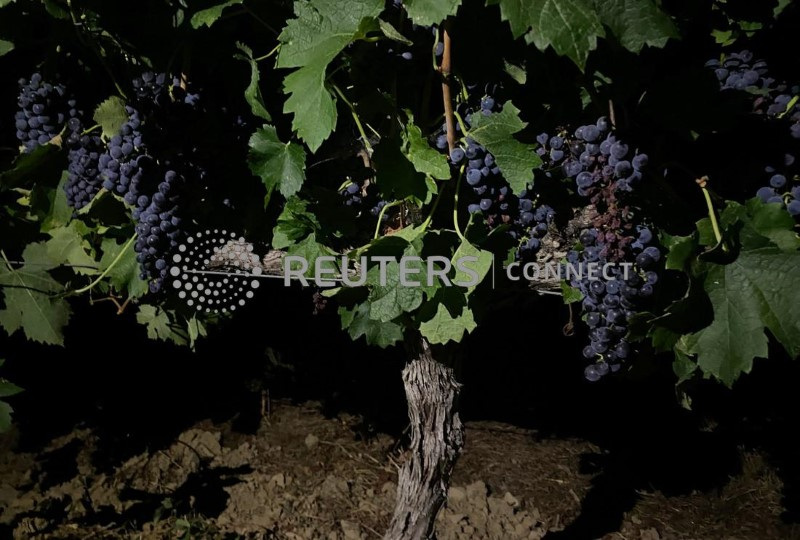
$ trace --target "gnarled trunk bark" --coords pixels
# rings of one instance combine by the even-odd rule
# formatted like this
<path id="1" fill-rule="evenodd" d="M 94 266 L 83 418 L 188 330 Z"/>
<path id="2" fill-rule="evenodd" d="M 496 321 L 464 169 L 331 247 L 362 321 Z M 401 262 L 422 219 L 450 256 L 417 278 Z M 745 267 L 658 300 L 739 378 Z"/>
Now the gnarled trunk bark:
<path id="1" fill-rule="evenodd" d="M 422 540 L 434 538 L 434 521 L 446 498 L 450 477 L 464 442 L 464 430 L 457 411 L 457 402 L 460 386 L 456 380 L 453 369 L 434 359 L 429 345 L 423 337 L 407 341 L 410 359 L 402 374 L 407 398 L 411 432 L 410 456 L 401 469 L 399 475 L 395 512 L 383 540 Z"/>

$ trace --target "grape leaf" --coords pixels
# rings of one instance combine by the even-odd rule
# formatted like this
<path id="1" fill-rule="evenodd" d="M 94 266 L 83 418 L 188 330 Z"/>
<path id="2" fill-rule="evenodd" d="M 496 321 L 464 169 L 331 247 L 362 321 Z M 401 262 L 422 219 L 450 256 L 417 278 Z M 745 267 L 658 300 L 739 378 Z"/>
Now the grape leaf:
<path id="1" fill-rule="evenodd" d="M 127 291 L 129 298 L 138 298 L 148 292 L 148 283 L 139 277 L 140 269 L 133 246 L 126 243 L 119 244 L 112 238 L 104 238 L 101 247 L 103 253 L 99 265 L 101 271 L 106 272 L 106 276 L 117 291 Z"/>
<path id="2" fill-rule="evenodd" d="M 458 8 L 462 0 L 404 0 L 403 5 L 412 21 L 417 25 L 428 26 L 441 23 L 447 16 L 455 15 Z"/>
<path id="3" fill-rule="evenodd" d="M 364 336 L 368 344 L 385 348 L 395 344 L 403 339 L 402 329 L 400 325 L 395 322 L 383 322 L 370 318 L 370 304 L 365 302 L 350 310 L 343 306 L 338 309 L 342 323 L 342 329 L 347 330 L 352 339 L 356 340 Z"/>
<path id="4" fill-rule="evenodd" d="M 63 167 L 60 163 L 59 156 L 59 145 L 52 143 L 37 146 L 32 152 L 21 154 L 16 157 L 13 163 L 13 168 L 0 173 L 0 191 L 29 185 L 35 182 L 41 183 L 49 170 L 57 168 L 59 176 L 63 173 Z"/>
<path id="5" fill-rule="evenodd" d="M 400 281 L 400 264 L 396 261 L 388 262 L 385 266 L 385 285 L 380 285 L 380 265 L 373 266 L 367 273 L 367 285 L 371 287 L 368 299 L 370 306 L 369 314 L 370 318 L 385 322 L 392 321 L 404 313 L 410 312 L 416 309 L 422 304 L 424 291 L 428 291 L 432 294 L 431 287 L 427 287 L 425 266 L 422 261 L 411 261 L 410 257 L 419 257 L 419 252 L 414 245 L 408 244 L 403 253 L 403 257 L 409 259 L 405 264 L 409 270 L 417 271 L 405 277 L 407 281 L 420 283 L 418 286 L 404 286 Z"/>
<path id="6" fill-rule="evenodd" d="M 491 3 L 499 4 L 502 19 L 508 21 L 515 38 L 524 35 L 527 43 L 534 43 L 540 50 L 544 50 L 551 45 L 557 54 L 569 56 L 580 68 L 584 67 L 590 51 L 597 47 L 597 38 L 604 36 L 604 30 L 591 0 L 492 0 Z"/>
<path id="7" fill-rule="evenodd" d="M 249 63 L 251 68 L 251 77 L 250 82 L 244 93 L 246 102 L 250 105 L 252 113 L 257 117 L 261 118 L 269 122 L 271 118 L 266 108 L 259 84 L 260 80 L 260 73 L 257 62 L 253 58 L 252 50 L 244 44 L 237 42 L 235 46 L 245 54 L 239 55 L 235 55 L 235 58 L 243 60 Z"/>
<path id="8" fill-rule="evenodd" d="M 326 256 L 331 254 L 329 250 L 323 245 L 317 242 L 316 235 L 312 233 L 307 237 L 301 241 L 289 246 L 286 255 L 302 257 L 308 264 L 308 268 L 304 275 L 310 276 L 314 276 L 315 261 L 321 256 Z"/>
<path id="9" fill-rule="evenodd" d="M 46 243 L 48 255 L 52 260 L 62 264 L 72 265 L 73 270 L 78 274 L 89 275 L 98 273 L 95 260 L 87 252 L 90 246 L 78 229 L 82 225 L 73 220 L 68 225 L 50 230 L 48 234 L 52 237 Z"/>
<path id="10" fill-rule="evenodd" d="M 676 38 L 680 35 L 670 17 L 660 9 L 650 0 L 594 0 L 595 8 L 603 24 L 609 28 L 623 46 L 633 52 L 640 52 L 645 45 L 657 47 L 663 47 L 670 38 Z"/>
<path id="11" fill-rule="evenodd" d="M 388 22 L 382 19 L 378 19 L 379 28 L 384 35 L 391 40 L 399 42 L 409 46 L 413 45 L 413 42 L 409 40 L 404 36 L 393 26 Z"/>
<path id="12" fill-rule="evenodd" d="M 267 190 L 267 203 L 271 194 L 276 187 L 284 197 L 289 197 L 299 191 L 305 179 L 305 150 L 299 145 L 293 142 L 283 143 L 279 140 L 275 127 L 266 124 L 251 136 L 249 143 L 250 149 L 249 156 L 250 168 L 253 173 L 261 178 Z"/>
<path id="13" fill-rule="evenodd" d="M 428 197 L 428 187 L 424 175 L 418 172 L 414 165 L 404 153 L 401 138 L 394 136 L 383 139 L 373 152 L 373 159 L 377 173 L 377 184 L 381 192 L 386 198 L 393 197 L 401 199 L 411 196 L 421 201 L 426 201 Z"/>
<path id="14" fill-rule="evenodd" d="M 121 130 L 122 126 L 129 118 L 125 108 L 125 102 L 120 98 L 116 96 L 112 96 L 107 99 L 98 105 L 93 116 L 94 121 L 101 126 L 102 130 L 103 136 L 109 139 L 118 134 Z"/>
<path id="15" fill-rule="evenodd" d="M 12 422 L 11 414 L 14 412 L 13 408 L 4 401 L 0 401 L 0 433 L 6 432 L 10 429 Z"/>
<path id="16" fill-rule="evenodd" d="M 288 199 L 280 215 L 277 220 L 277 223 L 273 231 L 272 247 L 275 249 L 283 249 L 292 245 L 298 240 L 304 238 L 319 228 L 319 223 L 316 218 L 307 208 L 307 202 L 295 196 Z"/>
<path id="17" fill-rule="evenodd" d="M 541 160 L 530 145 L 524 144 L 514 139 L 512 135 L 520 131 L 528 125 L 519 118 L 519 110 L 510 101 L 503 105 L 503 111 L 489 115 L 477 114 L 472 115 L 472 126 L 468 134 L 495 156 L 497 165 L 515 193 L 522 191 L 533 181 L 533 168 L 541 164 Z"/>
<path id="18" fill-rule="evenodd" d="M 191 17 L 190 22 L 191 25 L 195 30 L 204 25 L 210 28 L 220 17 L 225 9 L 234 5 L 241 4 L 244 0 L 227 0 L 226 2 L 197 12 Z"/>
<path id="19" fill-rule="evenodd" d="M 14 49 L 14 44 L 11 42 L 6 40 L 0 39 L 0 57 L 4 56 L 6 54 Z"/>
<path id="20" fill-rule="evenodd" d="M 47 190 L 47 195 L 49 199 L 48 210 L 41 224 L 40 231 L 47 232 L 53 229 L 64 226 L 71 220 L 73 214 L 73 210 L 67 203 L 65 188 L 69 173 L 65 171 L 57 188 Z M 36 186 L 36 189 L 46 189 L 42 186 Z"/>
<path id="21" fill-rule="evenodd" d="M 47 249 L 42 243 L 28 245 L 23 253 L 24 266 L 16 270 L 6 262 L 0 268 L 0 282 L 5 298 L 5 309 L 0 312 L 0 324 L 10 336 L 21 328 L 29 340 L 49 344 L 63 345 L 63 329 L 69 321 L 71 310 L 67 302 L 62 298 L 52 298 L 49 294 L 62 290 L 62 286 L 47 273 L 47 269 L 55 266 L 47 253 Z"/>
<path id="22" fill-rule="evenodd" d="M 293 114 L 293 128 L 314 153 L 330 134 L 336 125 L 337 116 L 335 103 L 325 84 L 327 66 L 349 43 L 364 36 L 364 19 L 370 20 L 378 15 L 384 6 L 382 0 L 297 0 L 294 5 L 296 18 L 289 20 L 279 37 L 281 46 L 276 63 L 277 68 L 300 68 L 284 77 L 284 92 L 290 95 L 284 106 L 284 112 Z"/>
<path id="23" fill-rule="evenodd" d="M 15 395 L 23 391 L 22 388 L 4 379 L 0 379 L 0 397 L 7 397 Z"/>
<path id="24" fill-rule="evenodd" d="M 714 309 L 714 319 L 711 325 L 687 338 L 687 353 L 697 354 L 697 363 L 703 371 L 716 377 L 729 387 L 740 374 L 750 372 L 754 357 L 767 357 L 767 337 L 763 331 L 768 328 L 793 358 L 800 353 L 800 304 L 787 292 L 800 289 L 800 275 L 796 270 L 800 262 L 800 253 L 786 253 L 775 247 L 769 246 L 741 252 L 736 260 L 726 265 L 712 265 L 705 279 L 705 287 Z"/>
<path id="25" fill-rule="evenodd" d="M 146 326 L 147 335 L 149 339 L 165 341 L 171 341 L 178 345 L 185 345 L 188 341 L 187 336 L 178 331 L 178 325 L 173 322 L 168 312 L 156 306 L 148 305 L 141 305 L 136 317 L 138 323 Z"/>
<path id="26" fill-rule="evenodd" d="M 8 5 L 14 2 L 16 0 L 0 0 L 0 8 L 6 7 Z"/>
<path id="27" fill-rule="evenodd" d="M 422 135 L 421 129 L 410 120 L 406 126 L 404 133 L 404 152 L 407 158 L 418 172 L 431 176 L 437 179 L 447 179 L 451 177 L 450 168 L 445 156 L 430 146 L 427 141 Z"/>
<path id="28" fill-rule="evenodd" d="M 450 341 L 460 342 L 466 333 L 472 332 L 477 326 L 472 310 L 467 306 L 465 290 L 453 287 L 445 287 L 438 290 L 432 299 L 421 308 L 419 313 L 420 325 L 420 332 L 431 344 L 444 344 Z"/>
<path id="29" fill-rule="evenodd" d="M 477 277 L 466 272 L 457 267 L 452 280 L 453 284 L 460 283 L 466 283 L 477 279 L 477 284 L 466 289 L 466 295 L 469 296 L 486 276 L 491 269 L 495 258 L 491 252 L 479 249 L 465 240 L 459 246 L 453 256 L 453 261 L 455 265 L 461 259 L 465 257 L 471 257 L 476 260 L 469 262 L 464 261 L 464 266 L 477 274 Z"/>

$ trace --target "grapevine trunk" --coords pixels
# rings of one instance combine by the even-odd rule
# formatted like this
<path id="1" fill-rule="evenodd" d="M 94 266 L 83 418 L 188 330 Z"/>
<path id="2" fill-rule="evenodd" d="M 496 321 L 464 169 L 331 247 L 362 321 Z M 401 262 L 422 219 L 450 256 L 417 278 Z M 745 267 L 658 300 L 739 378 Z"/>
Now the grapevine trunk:
<path id="1" fill-rule="evenodd" d="M 392 520 L 383 539 L 388 540 L 419 540 L 433 538 L 435 518 L 445 501 L 451 474 L 462 449 L 464 441 L 464 430 L 457 411 L 457 404 L 460 385 L 456 380 L 453 369 L 435 359 L 428 343 L 424 338 L 418 337 L 406 341 L 410 360 L 402 374 L 407 398 L 410 423 L 411 440 L 408 457 L 399 474 L 396 504 Z"/>

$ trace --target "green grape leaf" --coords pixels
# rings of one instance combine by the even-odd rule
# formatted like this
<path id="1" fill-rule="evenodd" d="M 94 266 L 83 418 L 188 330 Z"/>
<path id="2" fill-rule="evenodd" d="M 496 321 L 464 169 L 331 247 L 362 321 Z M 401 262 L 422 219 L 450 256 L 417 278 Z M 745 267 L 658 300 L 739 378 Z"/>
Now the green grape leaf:
<path id="1" fill-rule="evenodd" d="M 687 337 L 687 353 L 697 354 L 697 364 L 703 372 L 714 376 L 730 387 L 741 373 L 750 373 L 754 357 L 766 358 L 768 339 L 763 330 L 768 329 L 793 358 L 800 353 L 800 305 L 789 292 L 800 289 L 800 274 L 796 270 L 800 262 L 800 253 L 785 253 L 772 245 L 742 252 L 736 260 L 724 266 L 712 264 L 705 279 L 705 288 L 714 309 L 714 319 L 710 326 Z"/>
<path id="2" fill-rule="evenodd" d="M 5 6 L 9 5 L 15 1 L 16 0 L 0 0 L 0 8 L 7 7 Z"/>
<path id="3" fill-rule="evenodd" d="M 569 56 L 580 68 L 584 67 L 589 54 L 597 45 L 597 38 L 604 35 L 603 27 L 591 0 L 491 0 L 491 3 L 499 4 L 502 19 L 508 21 L 515 38 L 524 35 L 527 43 L 534 43 L 540 50 L 544 50 L 551 45 L 557 54 Z"/>
<path id="4" fill-rule="evenodd" d="M 472 310 L 467 305 L 465 290 L 454 287 L 445 287 L 439 289 L 430 301 L 425 303 L 419 313 L 420 324 L 419 328 L 422 335 L 432 344 L 444 344 L 451 341 L 460 342 L 465 335 L 473 331 L 477 326 Z"/>
<path id="5" fill-rule="evenodd" d="M 414 165 L 404 153 L 402 142 L 397 136 L 391 136 L 384 139 L 376 147 L 372 157 L 375 164 L 377 179 L 377 184 L 382 194 L 386 197 L 394 196 L 399 199 L 403 199 L 407 197 L 413 197 L 423 202 L 428 199 L 429 191 L 424 175 L 418 172 Z"/>
<path id="6" fill-rule="evenodd" d="M 337 115 L 334 100 L 325 84 L 327 66 L 349 43 L 364 36 L 364 20 L 369 21 L 378 16 L 383 8 L 382 0 L 296 0 L 294 6 L 296 18 L 289 20 L 279 37 L 281 46 L 276 63 L 277 68 L 300 68 L 284 77 L 284 92 L 290 95 L 284 106 L 284 112 L 293 114 L 293 128 L 314 153 L 336 126 Z"/>
<path id="7" fill-rule="evenodd" d="M 379 28 L 384 35 L 391 40 L 399 42 L 410 46 L 413 45 L 413 42 L 409 40 L 404 36 L 393 26 L 388 22 L 382 19 L 378 19 Z"/>
<path id="8" fill-rule="evenodd" d="M 566 281 L 562 279 L 561 285 L 562 297 L 564 304 L 570 304 L 580 302 L 583 300 L 584 296 L 580 289 L 573 287 Z"/>
<path id="9" fill-rule="evenodd" d="M 317 242 L 316 235 L 312 233 L 307 237 L 301 241 L 289 246 L 287 252 L 287 256 L 296 256 L 301 257 L 308 263 L 308 267 L 305 273 L 308 276 L 313 276 L 316 261 L 319 257 L 331 255 L 331 252 L 323 245 Z"/>
<path id="10" fill-rule="evenodd" d="M 424 291 L 431 291 L 426 282 L 426 271 L 425 264 L 421 259 L 412 261 L 410 257 L 420 257 L 417 249 L 412 245 L 408 245 L 403 253 L 405 267 L 409 273 L 405 278 L 406 282 L 420 284 L 406 286 L 402 284 L 400 279 L 401 265 L 398 261 L 390 261 L 385 265 L 384 284 L 380 284 L 380 265 L 375 265 L 367 271 L 367 285 L 371 287 L 368 299 L 370 306 L 369 317 L 384 322 L 392 321 L 404 313 L 410 312 L 416 309 L 422 304 Z"/>
<path id="11" fill-rule="evenodd" d="M 443 154 L 435 150 L 422 135 L 421 129 L 410 120 L 406 126 L 403 142 L 404 152 L 407 158 L 418 172 L 431 176 L 437 179 L 449 179 L 451 174 L 447 159 Z"/>
<path id="12" fill-rule="evenodd" d="M 748 224 L 756 233 L 768 239 L 783 251 L 792 252 L 800 248 L 800 239 L 794 231 L 794 220 L 788 212 L 779 204 L 772 203 L 766 204 L 756 197 L 748 201 L 746 205 L 747 215 L 745 219 Z M 741 219 L 735 205 L 730 205 L 731 212 L 735 212 L 735 219 Z M 722 218 L 727 218 L 725 213 Z"/>
<path id="13" fill-rule="evenodd" d="M 305 150 L 299 145 L 293 142 L 284 143 L 279 140 L 276 130 L 273 126 L 266 124 L 251 136 L 249 143 L 249 162 L 251 171 L 262 180 L 267 190 L 267 203 L 275 187 L 285 197 L 289 197 L 299 191 L 305 179 Z"/>
<path id="14" fill-rule="evenodd" d="M 18 155 L 13 164 L 13 168 L 0 173 L 0 192 L 9 189 L 27 186 L 35 182 L 40 183 L 47 177 L 49 172 L 58 169 L 58 176 L 54 176 L 58 179 L 64 170 L 59 159 L 59 144 L 54 140 L 47 144 L 37 146 L 33 151 Z"/>
<path id="15" fill-rule="evenodd" d="M 236 54 L 235 58 L 240 59 L 249 63 L 251 68 L 251 77 L 249 85 L 244 92 L 245 100 L 250 106 L 252 113 L 257 117 L 270 122 L 271 118 L 269 113 L 266 108 L 259 84 L 260 80 L 260 73 L 257 62 L 253 58 L 252 50 L 244 44 L 237 42 L 235 46 L 245 54 Z"/>
<path id="16" fill-rule="evenodd" d="M 201 337 L 207 337 L 207 329 L 204 323 L 195 316 L 194 316 L 188 321 L 187 325 L 189 340 L 189 344 L 191 348 L 194 348 L 198 339 Z"/>
<path id="17" fill-rule="evenodd" d="M 0 433 L 7 432 L 10 428 L 12 423 L 12 419 L 11 415 L 13 412 L 13 408 L 4 401 L 0 401 Z"/>
<path id="18" fill-rule="evenodd" d="M 148 283 L 140 278 L 140 267 L 132 244 L 125 242 L 119 244 L 112 238 L 104 238 L 101 247 L 103 253 L 99 265 L 101 271 L 106 273 L 106 277 L 117 291 L 126 291 L 130 298 L 139 298 L 148 292 Z"/>
<path id="19" fill-rule="evenodd" d="M 188 337 L 180 326 L 174 322 L 169 313 L 159 307 L 150 305 L 141 305 L 137 313 L 136 318 L 138 323 L 146 326 L 147 337 L 152 340 L 171 341 L 178 345 L 184 345 L 188 343 Z"/>
<path id="20" fill-rule="evenodd" d="M 191 26 L 195 29 L 197 29 L 204 25 L 210 27 L 219 19 L 226 8 L 243 3 L 243 0 L 228 0 L 220 4 L 197 12 L 191 17 L 190 22 Z"/>
<path id="21" fill-rule="evenodd" d="M 0 39 L 0 58 L 14 49 L 14 44 L 11 42 L 6 40 Z"/>
<path id="22" fill-rule="evenodd" d="M 456 250 L 453 256 L 453 262 L 456 267 L 456 271 L 452 280 L 452 284 L 477 282 L 471 286 L 466 289 L 467 297 L 480 284 L 492 268 L 494 257 L 491 252 L 477 248 L 467 241 L 463 241 Z M 458 267 L 458 261 L 466 257 L 471 257 L 475 259 L 469 262 L 463 260 L 463 264 L 467 271 Z"/>
<path id="23" fill-rule="evenodd" d="M 0 379 L 0 398 L 5 397 L 9 397 L 18 394 L 24 390 L 22 388 L 4 379 Z"/>
<path id="24" fill-rule="evenodd" d="M 312 153 L 316 151 L 335 128 L 338 116 L 335 102 L 332 95 L 325 87 L 326 64 L 316 63 L 305 66 L 286 76 L 284 80 L 284 92 L 291 95 L 284 104 L 284 112 L 294 114 L 292 126 L 299 136 L 305 141 Z"/>
<path id="25" fill-rule="evenodd" d="M 307 209 L 308 203 L 297 196 L 288 198 L 278 219 L 273 232 L 272 248 L 277 249 L 284 249 L 292 245 L 299 240 L 306 237 L 311 233 L 319 229 L 319 223 L 316 217 Z"/>
<path id="26" fill-rule="evenodd" d="M 41 224 L 40 228 L 41 232 L 47 232 L 66 225 L 71 221 L 73 214 L 73 209 L 68 205 L 66 195 L 65 188 L 69 173 L 65 171 L 57 188 L 48 190 L 46 195 L 49 199 L 48 210 Z M 41 186 L 36 186 L 37 189 L 45 189 Z"/>
<path id="27" fill-rule="evenodd" d="M 5 309 L 0 311 L 0 325 L 10 335 L 21 329 L 29 340 L 47 344 L 63 345 L 63 329 L 68 323 L 71 313 L 70 305 L 62 298 L 54 298 L 49 294 L 62 291 L 62 286 L 49 275 L 47 270 L 56 266 L 48 254 L 47 247 L 42 243 L 28 245 L 23 253 L 23 267 L 15 269 L 5 261 L 0 268 L 0 285 L 5 298 Z"/>
<path id="28" fill-rule="evenodd" d="M 351 309 L 340 307 L 339 312 L 342 322 L 342 329 L 347 330 L 352 339 L 356 340 L 364 336 L 368 345 L 375 345 L 384 348 L 394 345 L 403 339 L 402 327 L 397 322 L 383 322 L 370 318 L 370 302 L 365 302 Z"/>
<path id="29" fill-rule="evenodd" d="M 125 108 L 125 102 L 120 98 L 116 96 L 112 96 L 99 104 L 94 113 L 93 118 L 95 122 L 101 126 L 103 136 L 108 140 L 119 133 L 123 125 L 129 118 Z"/>
<path id="30" fill-rule="evenodd" d="M 511 63 L 507 61 L 504 61 L 504 69 L 507 74 L 514 80 L 518 83 L 522 85 L 526 84 L 527 78 L 527 74 L 524 68 Z"/>
<path id="31" fill-rule="evenodd" d="M 87 252 L 90 248 L 89 244 L 78 229 L 85 226 L 79 222 L 73 221 L 67 225 L 50 230 L 48 234 L 52 237 L 46 243 L 48 254 L 51 260 L 56 261 L 60 264 L 69 264 L 76 273 L 84 275 L 98 274 L 96 261 Z"/>
<path id="32" fill-rule="evenodd" d="M 609 28 L 623 46 L 629 50 L 638 53 L 646 45 L 657 47 L 664 47 L 669 39 L 679 37 L 678 31 L 670 17 L 650 0 L 594 0 L 595 8 L 603 24 Z"/>
<path id="33" fill-rule="evenodd" d="M 696 249 L 696 242 L 694 236 L 672 236 L 662 232 L 660 238 L 662 245 L 669 250 L 666 256 L 665 268 L 668 270 L 676 270 L 680 271 L 684 269 L 689 259 Z"/>
<path id="34" fill-rule="evenodd" d="M 530 145 L 524 144 L 514 139 L 512 135 L 524 129 L 528 125 L 519 118 L 519 110 L 510 102 L 506 102 L 501 112 L 488 115 L 477 114 L 472 116 L 472 126 L 468 134 L 495 156 L 497 165 L 515 193 L 522 191 L 533 181 L 533 168 L 541 165 L 541 160 Z"/>
<path id="35" fill-rule="evenodd" d="M 461 3 L 461 0 L 405 0 L 403 5 L 412 21 L 417 25 L 428 26 L 441 23 L 446 17 L 456 14 L 457 10 Z"/>

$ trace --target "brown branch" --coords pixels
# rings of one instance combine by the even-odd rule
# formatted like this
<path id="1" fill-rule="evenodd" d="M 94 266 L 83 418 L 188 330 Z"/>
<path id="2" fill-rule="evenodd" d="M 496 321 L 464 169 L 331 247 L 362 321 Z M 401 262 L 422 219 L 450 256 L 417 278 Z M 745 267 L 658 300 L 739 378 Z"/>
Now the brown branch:
<path id="1" fill-rule="evenodd" d="M 443 101 L 447 134 L 448 150 L 452 152 L 455 147 L 455 125 L 450 84 L 450 79 L 452 67 L 451 56 L 450 21 L 446 20 L 444 23 L 443 42 L 444 46 L 442 60 L 439 70 L 442 76 L 442 89 Z"/>

